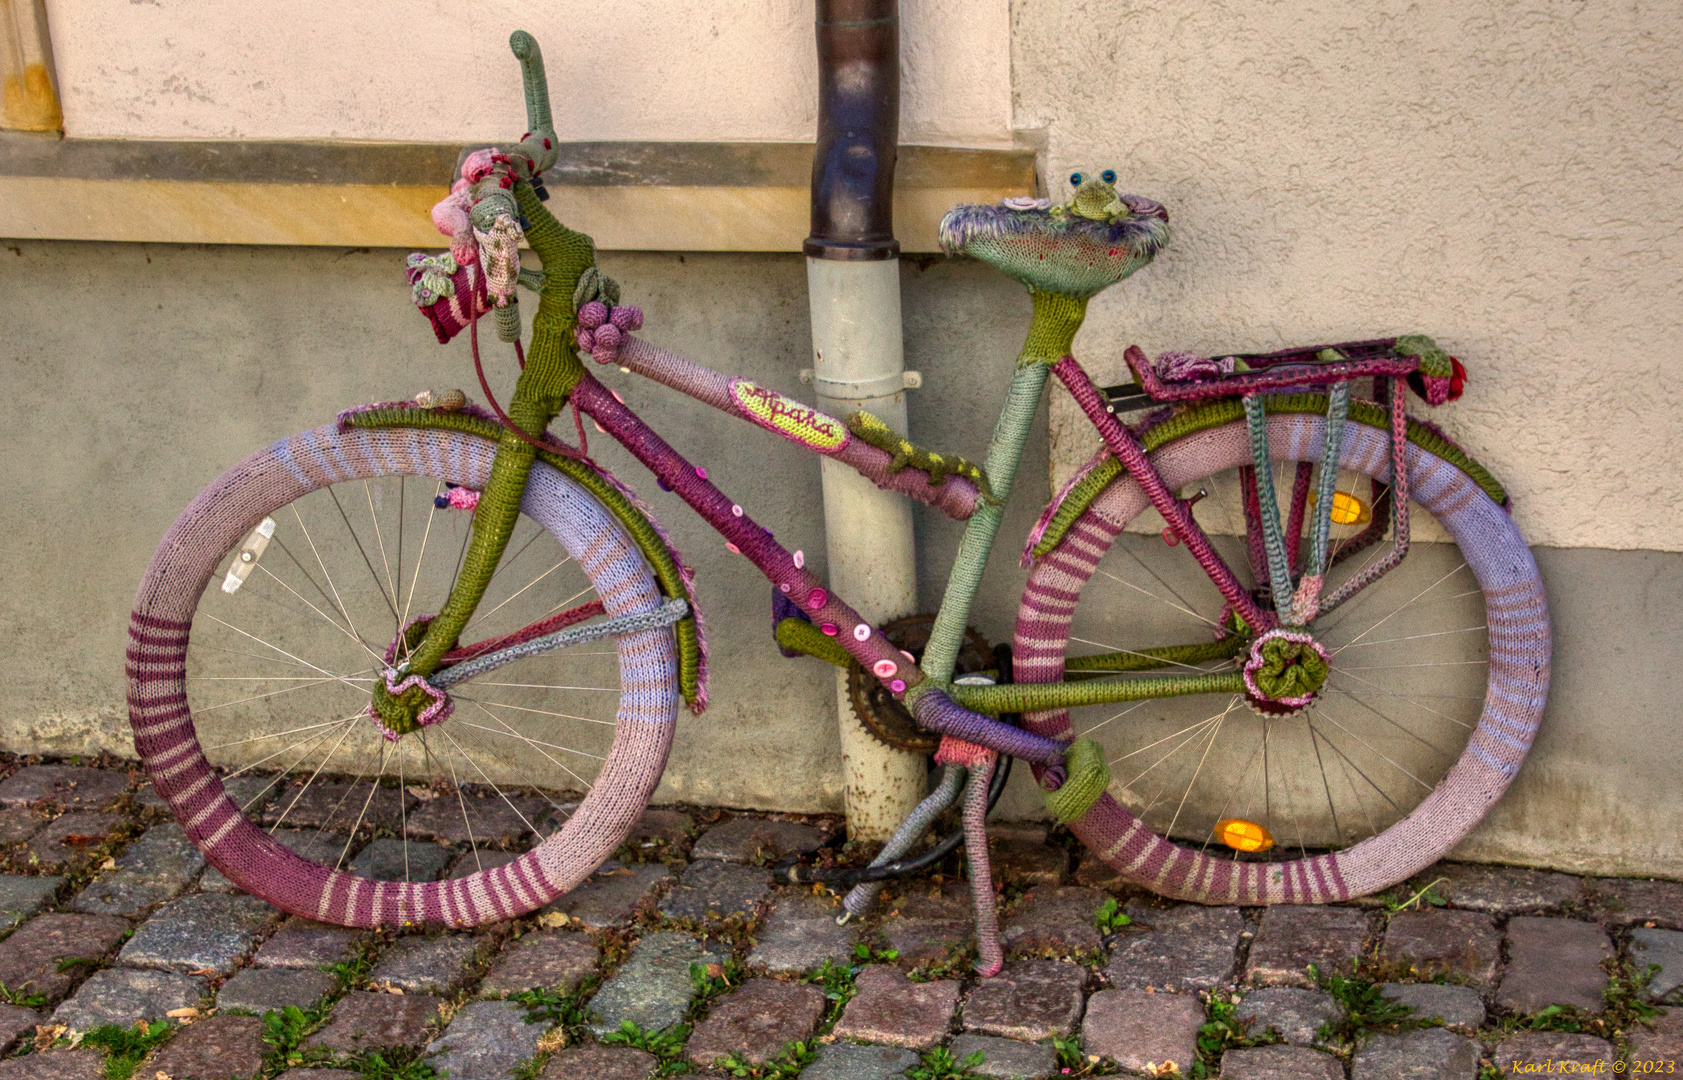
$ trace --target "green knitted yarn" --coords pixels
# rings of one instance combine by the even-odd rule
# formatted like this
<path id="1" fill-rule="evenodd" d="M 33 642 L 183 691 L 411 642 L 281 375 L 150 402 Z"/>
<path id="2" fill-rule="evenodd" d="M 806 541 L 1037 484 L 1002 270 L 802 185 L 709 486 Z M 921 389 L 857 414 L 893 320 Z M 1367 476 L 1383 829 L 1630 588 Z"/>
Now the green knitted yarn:
<path id="1" fill-rule="evenodd" d="M 1091 808 L 1106 791 L 1110 783 L 1110 772 L 1102 746 L 1092 739 L 1076 739 L 1065 752 L 1066 781 L 1055 791 L 1045 793 L 1046 804 L 1055 821 L 1060 824 L 1068 824 L 1084 818 Z"/>
<path id="2" fill-rule="evenodd" d="M 966 709 L 989 715 L 1045 711 L 1149 699 L 1206 694 L 1243 694 L 1246 690 L 1241 672 L 1227 672 L 1119 679 L 1093 679 L 1076 682 L 982 686 L 955 685 L 946 689 L 949 696 Z"/>
<path id="3" fill-rule="evenodd" d="M 1230 634 L 1218 641 L 1186 645 L 1157 647 L 1066 659 L 1065 666 L 1066 677 L 1095 676 L 1121 672 L 1154 670 L 1173 665 L 1194 665 L 1244 655 L 1248 648 L 1248 638 L 1239 634 Z"/>
<path id="4" fill-rule="evenodd" d="M 791 617 L 780 620 L 774 631 L 775 638 L 780 648 L 823 660 L 846 669 L 853 658 L 833 637 L 825 635 L 820 629 L 804 619 Z"/>
<path id="5" fill-rule="evenodd" d="M 1405 335 L 1396 339 L 1393 349 L 1400 355 L 1413 356 L 1418 359 L 1420 372 L 1424 375 L 1439 378 L 1450 378 L 1453 374 L 1453 366 L 1449 354 L 1439 347 L 1432 338 L 1425 335 Z"/>
<path id="6" fill-rule="evenodd" d="M 514 189 L 519 208 L 528 223 L 524 236 L 542 261 L 546 281 L 533 324 L 532 341 L 508 414 L 531 434 L 536 435 L 564 408 L 571 391 L 585 371 L 575 351 L 573 337 L 575 314 L 572 301 L 580 276 L 595 263 L 594 243 L 588 235 L 567 228 L 557 221 L 527 182 L 517 182 Z M 537 428 L 529 427 L 527 417 L 516 411 L 526 401 L 537 407 L 528 411 L 533 421 L 543 418 Z"/>
<path id="7" fill-rule="evenodd" d="M 1073 339 L 1083 323 L 1087 307 L 1087 299 L 1031 289 L 1030 294 L 1033 305 L 1033 314 L 1027 335 L 1018 359 L 1018 366 L 1037 364 L 1052 365 L 1071 353 Z"/>
<path id="8" fill-rule="evenodd" d="M 1103 490 L 1123 472 L 1120 463 L 1111 456 L 1098 465 L 1073 488 L 1058 507 L 1041 538 L 1031 551 L 1033 558 L 1041 558 L 1057 547 L 1066 533 Z M 1200 404 L 1149 429 L 1140 440 L 1147 453 L 1186 435 L 1227 425 L 1244 417 L 1243 405 L 1236 399 L 1224 399 Z M 1501 506 L 1509 501 L 1504 489 L 1487 469 L 1433 429 L 1410 419 L 1407 440 L 1461 470 Z M 1264 405 L 1268 414 L 1326 413 L 1326 394 L 1267 395 Z M 1371 401 L 1351 400 L 1347 421 L 1389 432 L 1391 423 L 1385 407 Z"/>
<path id="9" fill-rule="evenodd" d="M 886 468 L 889 473 L 898 473 L 908 466 L 927 472 L 931 486 L 941 486 L 949 475 L 957 475 L 970 479 L 986 501 L 994 501 L 986 475 L 981 468 L 959 455 L 938 453 L 916 445 L 896 432 L 885 422 L 870 412 L 859 410 L 846 417 L 843 422 L 851 433 L 865 443 L 890 454 L 892 459 Z"/>
<path id="10" fill-rule="evenodd" d="M 1328 670 L 1327 662 L 1311 644 L 1297 642 L 1283 637 L 1268 638 L 1261 645 L 1263 664 L 1251 675 L 1259 690 L 1271 700 L 1306 697 L 1316 692 L 1326 681 Z"/>

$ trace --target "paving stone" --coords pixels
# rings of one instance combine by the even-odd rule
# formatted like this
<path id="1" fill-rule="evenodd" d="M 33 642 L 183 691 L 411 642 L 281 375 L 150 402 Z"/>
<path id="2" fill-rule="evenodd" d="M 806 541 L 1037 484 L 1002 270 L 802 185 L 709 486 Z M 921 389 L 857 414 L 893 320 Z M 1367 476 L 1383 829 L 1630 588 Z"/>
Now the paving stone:
<path id="1" fill-rule="evenodd" d="M 114 968 L 96 972 L 85 981 L 74 996 L 58 1006 L 53 1015 L 54 1021 L 83 1032 L 109 1023 L 126 1029 L 140 1019 L 153 1020 L 163 1018 L 171 1010 L 196 1006 L 209 991 L 206 978 L 172 972 Z"/>
<path id="2" fill-rule="evenodd" d="M 1471 985 L 1487 988 L 1493 983 L 1501 949 L 1501 937 L 1489 915 L 1474 911 L 1434 909 L 1396 913 L 1390 918 L 1380 955 L 1382 962 L 1408 964 L 1410 973 L 1421 978 L 1430 978 L 1442 974 L 1462 977 Z"/>
<path id="3" fill-rule="evenodd" d="M 1250 951 L 1247 972 L 1248 982 L 1265 985 L 1294 985 L 1313 989 L 1317 983 L 1305 970 L 1314 964 L 1322 975 L 1349 975 L 1353 961 L 1360 957 L 1367 932 L 1367 916 L 1360 910 L 1319 906 L 1277 905 L 1266 909 Z"/>
<path id="4" fill-rule="evenodd" d="M 819 849 L 828 838 L 829 832 L 796 822 L 763 820 L 751 817 L 739 817 L 708 829 L 694 844 L 690 853 L 691 859 L 714 859 L 753 865 L 764 865 L 775 862 L 789 854 L 808 854 Z"/>
<path id="5" fill-rule="evenodd" d="M 661 903 L 658 909 L 669 918 L 698 920 L 751 914 L 755 908 L 770 892 L 770 874 L 762 869 L 712 860 L 700 860 L 685 869 L 678 883 Z"/>
<path id="6" fill-rule="evenodd" d="M 176 1080 L 226 1080 L 251 1077 L 260 1071 L 269 1048 L 263 1041 L 263 1021 L 257 1017 L 219 1016 L 198 1021 L 181 1029 L 136 1071 L 136 1077 L 150 1077 L 159 1072 Z"/>
<path id="7" fill-rule="evenodd" d="M 456 1013 L 445 1032 L 428 1045 L 429 1063 L 441 1074 L 453 1080 L 508 1080 L 512 1072 L 535 1055 L 545 1028 L 544 1024 L 527 1024 L 525 1007 L 501 1001 L 482 1001 L 467 1004 Z"/>
<path id="8" fill-rule="evenodd" d="M 844 968 L 852 962 L 857 934 L 856 924 L 837 925 L 835 919 L 842 909 L 835 898 L 796 893 L 779 899 L 756 937 L 756 945 L 747 958 L 748 966 L 776 973 L 797 973 L 820 968 L 827 959 Z"/>
<path id="9" fill-rule="evenodd" d="M 357 944 L 362 935 L 356 930 L 295 920 L 283 926 L 263 943 L 253 959 L 254 967 L 313 970 L 350 960 L 355 954 Z"/>
<path id="10" fill-rule="evenodd" d="M 351 873 L 376 880 L 424 882 L 437 880 L 457 854 L 453 849 L 429 843 L 406 842 L 394 837 L 374 839 L 346 867 Z"/>
<path id="11" fill-rule="evenodd" d="M 960 1063 L 979 1051 L 983 1056 L 981 1063 L 967 1071 L 965 1075 L 1013 1080 L 1047 1080 L 1056 1070 L 1055 1050 L 1051 1047 L 1018 1042 L 1011 1039 L 972 1034 L 963 1034 L 954 1039 L 950 1047 L 953 1058 Z"/>
<path id="12" fill-rule="evenodd" d="M 1558 1066 L 1566 1063 L 1591 1066 L 1601 1063 L 1603 1073 L 1610 1071 L 1618 1055 L 1607 1040 L 1590 1035 L 1558 1032 L 1527 1031 L 1515 1034 L 1503 1040 L 1491 1055 L 1500 1073 L 1509 1074 L 1531 1071 L 1547 1073 L 1566 1072 Z M 1523 1070 L 1526 1065 L 1546 1067 L 1536 1070 Z"/>
<path id="13" fill-rule="evenodd" d="M 1078 886 L 1038 885 L 1028 890 L 1020 904 L 1006 920 L 1002 933 L 1003 944 L 1009 952 L 1065 956 L 1099 951 L 1102 946 L 1102 936 L 1096 925 L 1094 914 L 1107 897 L 1100 890 Z"/>
<path id="14" fill-rule="evenodd" d="M 181 826 L 172 823 L 155 826 L 129 845 L 124 854 L 116 859 L 114 868 L 99 875 L 73 900 L 74 910 L 97 914 L 137 915 L 152 905 L 176 897 L 186 889 L 205 867 L 205 859 L 187 837 Z"/>
<path id="15" fill-rule="evenodd" d="M 1497 1004 L 1520 1013 L 1530 1013 L 1552 1004 L 1570 1005 L 1591 1013 L 1599 1013 L 1605 1004 L 1602 995 L 1609 978 L 1600 965 L 1603 960 L 1613 955 L 1612 945 L 1599 925 L 1575 920 L 1518 916 L 1509 921 L 1507 932 L 1509 963 L 1496 997 Z"/>
<path id="16" fill-rule="evenodd" d="M 50 819 L 26 806 L 16 805 L 0 809 L 0 845 L 9 845 L 21 843 L 28 840 L 44 829 Z"/>
<path id="17" fill-rule="evenodd" d="M 450 879 L 459 879 L 480 871 L 486 871 L 498 868 L 521 857 L 523 853 L 475 849 L 463 853 L 455 858 L 446 876 Z"/>
<path id="18" fill-rule="evenodd" d="M 129 967 L 229 973 L 254 946 L 259 935 L 279 913 L 264 901 L 245 895 L 197 894 L 172 901 L 141 926 L 119 954 L 119 962 Z"/>
<path id="19" fill-rule="evenodd" d="M 1454 907 L 1501 915 L 1553 911 L 1582 902 L 1583 883 L 1573 875 L 1524 868 L 1462 864 L 1439 864 L 1417 875 L 1410 886 L 1410 893 L 1436 880 L 1433 889 Z"/>
<path id="20" fill-rule="evenodd" d="M 729 950 L 708 947 L 692 936 L 674 933 L 658 933 L 645 936 L 635 945 L 627 962 L 603 984 L 591 1001 L 592 1011 L 601 1018 L 590 1029 L 598 1036 L 618 1031 L 627 1019 L 646 1029 L 657 1032 L 682 1021 L 694 991 L 690 975 L 691 963 L 725 963 Z"/>
<path id="21" fill-rule="evenodd" d="M 1231 981 L 1245 922 L 1237 907 L 1209 908 L 1198 905 L 1184 905 L 1166 912 L 1151 912 L 1152 930 L 1119 937 L 1113 942 L 1107 976 L 1112 986 L 1121 989 L 1163 988 L 1178 991 L 1212 988 Z"/>
<path id="22" fill-rule="evenodd" d="M 427 995 L 399 995 L 360 991 L 347 994 L 335 1004 L 328 1023 L 302 1043 L 302 1049 L 325 1048 L 345 1055 L 383 1047 L 417 1048 L 427 1041 L 427 1025 L 437 1020 L 444 999 Z"/>
<path id="23" fill-rule="evenodd" d="M 1405 1032 L 1398 1036 L 1376 1035 L 1353 1056 L 1351 1080 L 1475 1080 L 1478 1072 L 1480 1053 L 1479 1044 L 1467 1037 L 1439 1028 Z"/>
<path id="24" fill-rule="evenodd" d="M 0 1080 L 105 1080 L 105 1056 L 97 1050 L 76 1049 L 72 1050 L 56 1050 L 0 1061 Z"/>
<path id="25" fill-rule="evenodd" d="M 337 987 L 337 979 L 329 973 L 317 970 L 296 970 L 280 968 L 247 968 L 238 972 L 223 985 L 217 996 L 217 1006 L 223 1010 L 247 1010 L 260 1016 L 272 1009 L 283 1009 L 289 1006 L 308 1009 Z"/>
<path id="26" fill-rule="evenodd" d="M 27 1034 L 32 1036 L 36 1025 L 45 1023 L 47 1019 L 45 1015 L 34 1010 L 18 1006 L 6 1004 L 0 1006 L 0 1054 L 9 1051 L 19 1038 Z"/>
<path id="27" fill-rule="evenodd" d="M 1273 1030 L 1290 1045 L 1311 1046 L 1317 1042 L 1316 1033 L 1323 1025 L 1340 1017 L 1343 1012 L 1330 995 L 1320 991 L 1290 987 L 1260 989 L 1250 992 L 1236 1008 L 1235 1018 L 1240 1021 L 1249 1020 L 1248 1036 L 1258 1039 Z"/>
<path id="28" fill-rule="evenodd" d="M 1345 1080 L 1342 1062 L 1328 1054 L 1304 1047 L 1283 1045 L 1274 1045 L 1256 1048 L 1227 1050 L 1222 1056 L 1220 1077 L 1224 1080 Z"/>
<path id="29" fill-rule="evenodd" d="M 690 816 L 680 811 L 660 809 L 646 809 L 630 831 L 626 843 L 635 848 L 643 850 L 664 847 L 676 850 L 682 847 L 695 832 L 695 823 Z"/>
<path id="30" fill-rule="evenodd" d="M 1170 1060 L 1184 1073 L 1189 1073 L 1195 1057 L 1197 1029 L 1205 1022 L 1204 1008 L 1195 995 L 1182 995 L 1131 990 L 1111 989 L 1094 994 L 1088 1003 L 1086 1020 L 1083 1025 L 1083 1043 L 1086 1054 L 1108 1058 L 1127 1071 L 1142 1072 L 1150 1065 L 1161 1067 Z"/>
<path id="31" fill-rule="evenodd" d="M 529 838 L 549 806 L 544 800 L 527 796 L 510 795 L 507 799 L 493 795 L 485 797 L 467 797 L 460 800 L 447 797 L 434 798 L 409 811 L 407 822 L 407 835 L 418 840 L 434 840 L 449 844 L 472 843 L 476 846 L 514 846 Z"/>
<path id="32" fill-rule="evenodd" d="M 991 871 L 996 880 L 1027 885 L 1060 885 L 1069 871 L 1069 855 L 1063 848 L 1047 845 L 1047 831 L 1043 826 L 1025 826 L 990 826 L 988 832 Z"/>
<path id="33" fill-rule="evenodd" d="M 61 961 L 68 958 L 103 959 L 128 930 L 127 922 L 117 917 L 76 914 L 48 913 L 25 923 L 0 944 L 0 982 L 13 991 L 44 994 L 51 1001 L 63 996 L 88 969 L 80 966 L 61 973 L 58 969 Z"/>
<path id="34" fill-rule="evenodd" d="M 358 830 L 383 829 L 400 832 L 405 808 L 412 811 L 420 801 L 406 792 L 400 796 L 396 788 L 381 786 L 370 796 L 371 784 L 366 781 L 354 784 L 318 780 L 307 783 L 294 780 L 276 785 L 262 818 L 263 825 L 271 826 L 279 822 L 292 829 L 314 831 L 321 829 L 337 832 L 349 832 L 360 821 Z"/>
<path id="35" fill-rule="evenodd" d="M 1631 960 L 1637 971 L 1641 972 L 1650 966 L 1658 965 L 1660 970 L 1654 973 L 1648 987 L 1648 996 L 1653 1001 L 1672 1004 L 1683 1004 L 1683 932 L 1655 929 L 1638 928 L 1631 933 Z"/>
<path id="36" fill-rule="evenodd" d="M 1420 1019 L 1440 1018 L 1445 1026 L 1472 1034 L 1485 1023 L 1486 1012 L 1482 999 L 1478 991 L 1468 987 L 1443 985 L 1429 983 L 1417 984 L 1383 983 L 1380 988 L 1384 996 L 1414 1009 L 1413 1017 Z"/>
<path id="37" fill-rule="evenodd" d="M 1670 881 L 1627 879 L 1589 879 L 1584 883 L 1596 896 L 1609 921 L 1625 925 L 1641 925 L 1652 923 L 1660 927 L 1683 929 L 1683 883 Z"/>
<path id="38" fill-rule="evenodd" d="M 64 880 L 63 876 L 50 876 L 34 877 L 15 875 L 0 875 L 0 929 L 4 929 L 33 915 L 50 899 Z"/>
<path id="39" fill-rule="evenodd" d="M 317 1069 L 297 1068 L 288 1071 L 280 1075 L 276 1080 L 363 1080 L 363 1073 L 337 1069 Z"/>
<path id="40" fill-rule="evenodd" d="M 627 923 L 651 902 L 656 892 L 670 884 L 675 877 L 665 865 L 657 863 L 626 866 L 611 859 L 596 870 L 587 881 L 547 906 L 544 911 L 558 911 L 573 917 L 590 929 L 605 929 Z"/>
<path id="41" fill-rule="evenodd" d="M 801 1073 L 802 1080 L 903 1080 L 908 1069 L 919 1062 L 919 1055 L 911 1050 L 837 1042 L 820 1047 L 816 1060 Z"/>
<path id="42" fill-rule="evenodd" d="M 483 995 L 499 995 L 540 987 L 571 990 L 593 972 L 598 958 L 598 949 L 593 939 L 586 934 L 553 930 L 541 930 L 527 933 L 505 950 L 480 985 L 479 992 Z"/>
<path id="43" fill-rule="evenodd" d="M 1662 1009 L 1659 1016 L 1648 1021 L 1654 1031 L 1659 1034 L 1683 1036 L 1683 1008 Z"/>
<path id="44" fill-rule="evenodd" d="M 26 844 L 24 859 L 30 867 L 46 871 L 57 870 L 87 858 L 94 849 L 112 839 L 124 823 L 123 816 L 113 813 L 78 811 L 64 814 L 51 822 Z"/>
<path id="45" fill-rule="evenodd" d="M 979 981 L 966 1000 L 962 1019 L 966 1031 L 1026 1041 L 1035 1041 L 1072 1034 L 1082 1018 L 1085 969 L 1073 963 L 1045 960 L 1033 960 L 1008 963 L 997 976 Z"/>
<path id="46" fill-rule="evenodd" d="M 13 805 L 26 804 L 45 799 L 70 809 L 91 809 L 109 805 L 126 792 L 128 784 L 127 775 L 117 770 L 61 765 L 38 765 L 24 767 L 0 784 L 0 804 Z"/>
<path id="47" fill-rule="evenodd" d="M 377 985 L 389 984 L 411 994 L 443 992 L 464 978 L 478 947 L 476 938 L 459 934 L 445 934 L 436 937 L 412 936 L 399 939 L 370 972 L 370 979 Z"/>
<path id="48" fill-rule="evenodd" d="M 954 980 L 913 983 L 901 969 L 887 965 L 873 965 L 865 968 L 856 979 L 857 994 L 848 1003 L 833 1032 L 838 1036 L 915 1050 L 930 1049 L 945 1039 L 960 994 L 960 983 Z"/>
<path id="49" fill-rule="evenodd" d="M 1647 1066 L 1648 1074 L 1663 1074 L 1683 1067 L 1683 1035 L 1657 1033 L 1638 1027 L 1630 1036 L 1630 1050 L 1627 1059 L 1631 1067 L 1626 1075 L 1642 1075 L 1642 1066 Z"/>
<path id="50" fill-rule="evenodd" d="M 550 1057 L 538 1080 L 649 1080 L 658 1069 L 658 1059 L 646 1052 L 630 1047 L 614 1046 L 582 1045 L 562 1050 Z M 810 1068 L 803 1076 L 811 1076 Z"/>
<path id="51" fill-rule="evenodd" d="M 823 991 L 814 984 L 750 978 L 730 993 L 713 1001 L 707 1017 L 694 1028 L 685 1051 L 693 1062 L 709 1065 L 732 1054 L 753 1064 L 762 1064 L 780 1055 L 789 1042 L 810 1040 L 828 1004 Z"/>
<path id="52" fill-rule="evenodd" d="M 1098 888 L 1109 893 L 1119 893 L 1128 889 L 1132 886 L 1120 873 L 1106 863 L 1090 850 L 1082 854 L 1080 863 L 1072 881 L 1078 885 Z"/>
<path id="53" fill-rule="evenodd" d="M 890 947 L 898 951 L 900 963 L 906 967 L 943 961 L 957 951 L 966 948 L 974 939 L 974 925 L 968 890 L 957 882 L 952 884 L 933 895 L 919 893 L 903 896 L 883 907 L 888 911 L 878 928 Z"/>

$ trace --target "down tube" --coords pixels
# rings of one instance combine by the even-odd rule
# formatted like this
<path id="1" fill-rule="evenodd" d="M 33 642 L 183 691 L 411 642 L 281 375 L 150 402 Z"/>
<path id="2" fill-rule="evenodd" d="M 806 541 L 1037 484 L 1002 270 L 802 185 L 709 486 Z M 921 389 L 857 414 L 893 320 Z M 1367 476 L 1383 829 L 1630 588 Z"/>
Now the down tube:
<path id="1" fill-rule="evenodd" d="M 818 625 L 836 636 L 838 643 L 898 696 L 924 679 L 917 667 L 853 609 L 830 592 L 823 581 L 795 563 L 791 554 L 774 540 L 770 532 L 744 513 L 739 515 L 734 502 L 709 481 L 704 470 L 691 464 L 587 372 L 572 394 L 574 402 L 626 448 L 665 485 L 674 491 Z"/>

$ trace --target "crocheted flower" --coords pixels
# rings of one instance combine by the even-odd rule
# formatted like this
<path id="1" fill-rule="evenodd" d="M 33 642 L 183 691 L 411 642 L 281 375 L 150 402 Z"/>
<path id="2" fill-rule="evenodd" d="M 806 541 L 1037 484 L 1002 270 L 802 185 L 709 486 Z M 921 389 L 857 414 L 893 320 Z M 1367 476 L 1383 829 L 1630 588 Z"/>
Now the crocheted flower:
<path id="1" fill-rule="evenodd" d="M 418 307 L 427 308 L 441 299 L 454 296 L 456 291 L 452 276 L 458 272 L 457 262 L 449 252 L 433 257 L 417 252 L 409 255 L 406 261 L 407 274 L 412 284 L 413 298 Z"/>
<path id="2" fill-rule="evenodd" d="M 610 363 L 616 358 L 626 335 L 643 326 L 643 315 L 639 308 L 627 305 L 612 307 L 600 300 L 591 300 L 579 309 L 577 318 L 576 341 L 581 355 L 587 354 L 598 363 Z"/>
<path id="3" fill-rule="evenodd" d="M 1217 359 L 1179 351 L 1170 351 L 1159 355 L 1153 362 L 1158 376 L 1165 381 L 1205 381 L 1226 374 L 1232 374 L 1236 369 L 1236 360 L 1232 356 Z"/>

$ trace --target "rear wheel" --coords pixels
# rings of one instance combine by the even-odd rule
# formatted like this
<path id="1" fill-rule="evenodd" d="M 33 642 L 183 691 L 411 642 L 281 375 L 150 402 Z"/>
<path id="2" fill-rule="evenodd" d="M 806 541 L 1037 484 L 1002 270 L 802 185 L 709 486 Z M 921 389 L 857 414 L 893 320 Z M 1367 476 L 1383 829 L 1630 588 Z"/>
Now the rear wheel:
<path id="1" fill-rule="evenodd" d="M 1027 715 L 1025 727 L 1057 738 L 1090 737 L 1105 745 L 1112 775 L 1111 789 L 1074 830 L 1104 861 L 1129 878 L 1166 895 L 1211 902 L 1272 903 L 1338 900 L 1388 887 L 1445 854 L 1483 817 L 1521 765 L 1541 717 L 1549 680 L 1550 630 L 1542 583 L 1531 554 L 1508 515 L 1466 472 L 1410 443 L 1414 543 L 1404 563 L 1308 628 L 1327 655 L 1329 674 L 1311 702 L 1300 708 L 1277 708 L 1242 695 L 1157 700 Z M 1194 559 L 1161 538 L 1162 524 L 1137 484 L 1125 476 L 1109 486 L 1035 569 L 1025 590 L 1015 640 L 1018 682 L 1063 680 L 1066 659 L 1209 641 L 1221 632 L 1224 602 Z M 1245 424 L 1241 421 L 1175 438 L 1151 454 L 1171 489 L 1209 492 L 1194 513 L 1236 574 L 1251 577 L 1237 471 L 1252 462 Z M 1366 478 L 1383 490 L 1390 482 L 1388 435 L 1354 422 L 1347 429 L 1337 489 L 1385 511 Z M 1301 462 L 1318 462 L 1325 418 L 1310 414 L 1274 414 L 1268 419 L 1268 439 L 1282 504 L 1286 504 Z M 1389 550 L 1389 538 L 1342 559 L 1366 524 L 1334 526 L 1327 593 Z M 1244 844 L 1246 829 L 1217 828 L 1235 819 L 1262 825 L 1275 841 L 1270 849 L 1243 853 L 1222 843 L 1224 836 Z M 1200 670 L 1236 670 L 1246 655 L 1195 665 Z M 1159 673 L 1188 673 L 1188 665 L 1169 665 Z"/>
<path id="2" fill-rule="evenodd" d="M 676 645 L 669 625 L 528 657 L 450 688 L 453 712 L 400 737 L 369 715 L 370 692 L 381 672 L 407 649 L 401 629 L 435 613 L 454 583 L 472 530 L 470 511 L 433 505 L 455 485 L 474 492 L 486 483 L 496 446 L 488 440 L 445 430 L 327 428 L 276 443 L 227 472 L 184 510 L 161 544 L 140 588 L 130 630 L 129 689 L 136 745 L 158 791 L 210 861 L 237 885 L 295 914 L 354 927 L 436 921 L 468 926 L 532 911 L 579 883 L 621 843 L 661 776 L 672 738 L 678 697 Z M 606 508 L 576 483 L 541 463 L 533 469 L 512 539 L 486 597 L 461 639 L 466 650 L 541 623 L 582 622 L 650 611 L 665 601 L 642 554 Z M 250 571 L 234 592 L 222 587 L 242 560 Z"/>

